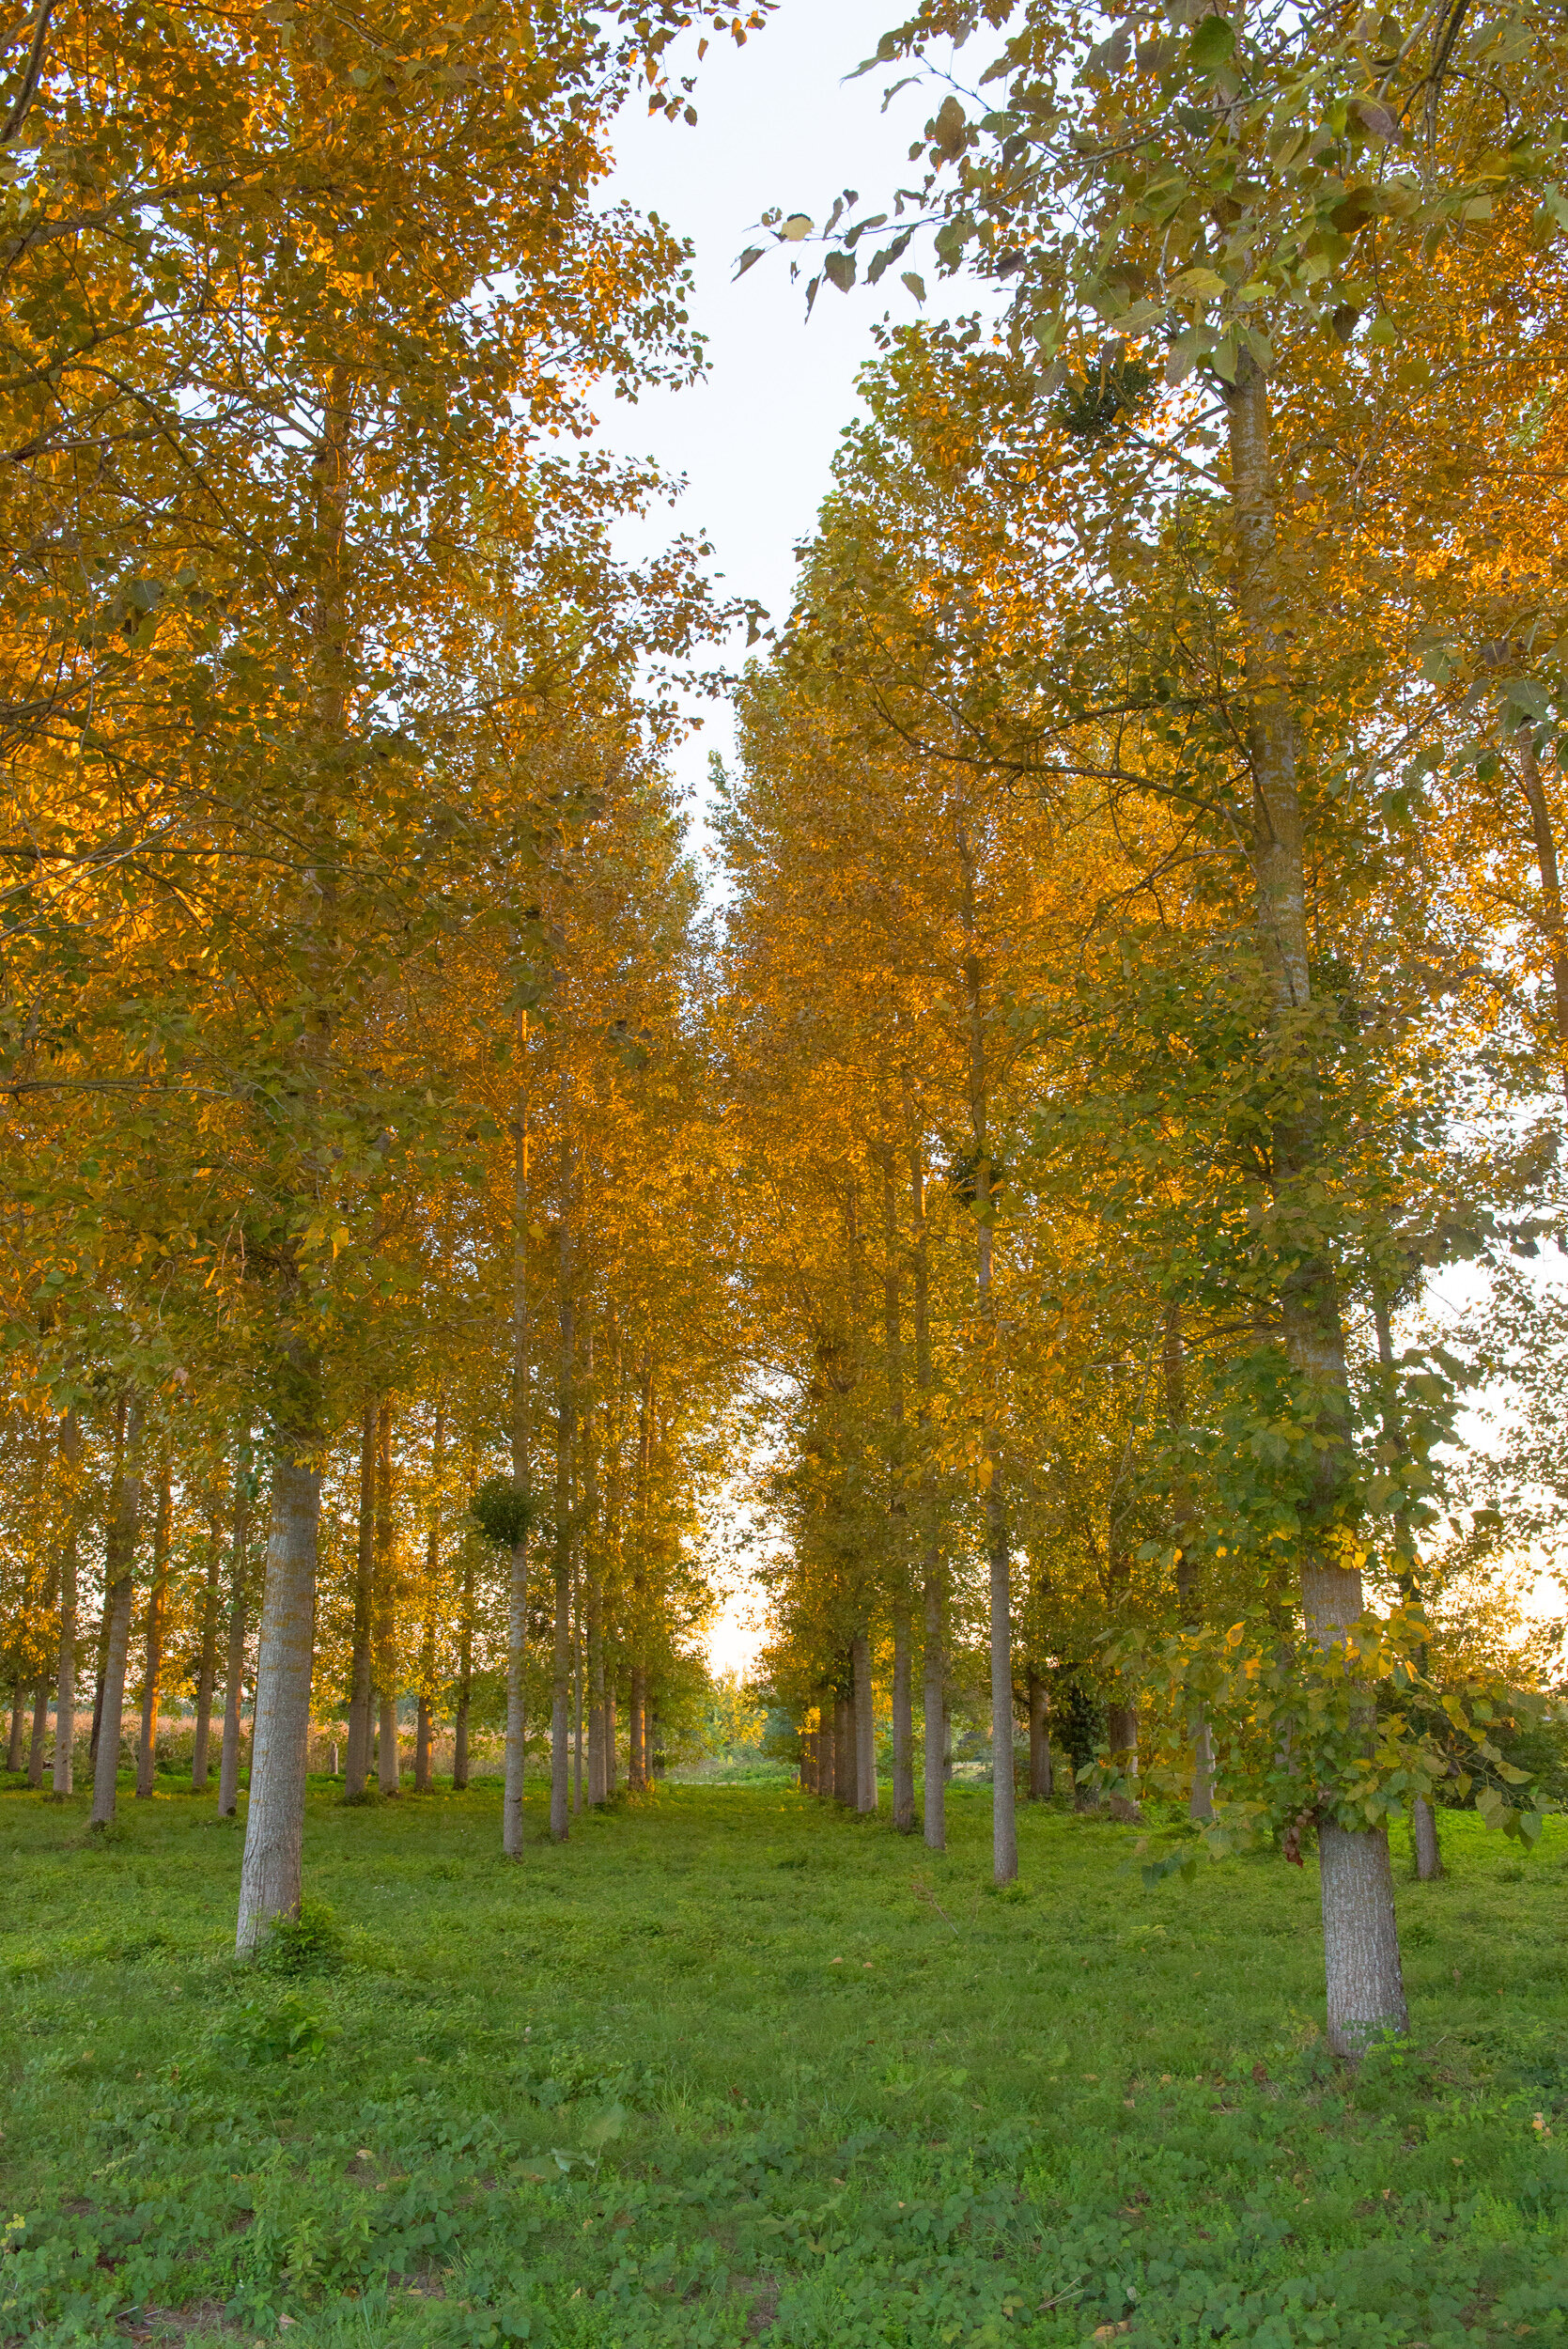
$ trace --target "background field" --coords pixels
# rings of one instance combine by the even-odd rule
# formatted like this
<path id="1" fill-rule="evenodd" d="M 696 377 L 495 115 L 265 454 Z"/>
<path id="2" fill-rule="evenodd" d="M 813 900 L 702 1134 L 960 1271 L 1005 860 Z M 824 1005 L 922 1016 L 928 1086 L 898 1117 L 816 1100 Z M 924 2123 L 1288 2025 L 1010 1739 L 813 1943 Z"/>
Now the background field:
<path id="1" fill-rule="evenodd" d="M 580 1822 L 565 1848 L 534 1841 L 521 1866 L 500 1858 L 498 1786 L 351 1810 L 318 1786 L 308 1818 L 307 1884 L 325 1907 L 273 1972 L 229 1959 L 241 1829 L 184 1795 L 125 1801 L 114 1841 L 88 1843 L 85 1801 L 58 1807 L 14 1787 L 0 1798 L 0 2051 L 6 2096 L 0 2160 L 0 2339 L 35 2344 L 133 2339 L 317 2344 L 556 2343 L 584 2349 L 767 2342 L 794 2349 L 1068 2344 L 1115 2326 L 1129 2344 L 1453 2344 L 1568 2341 L 1568 2124 L 1563 1937 L 1568 1823 L 1554 1821 L 1529 1859 L 1463 1815 L 1446 1818 L 1448 1880 L 1399 1890 L 1415 2038 L 1347 2079 L 1323 2052 L 1316 1872 L 1259 1859 L 1143 1890 L 1127 1830 L 1032 1808 L 1022 1814 L 1022 1889 L 989 1892 L 987 1796 L 957 1788 L 945 1858 L 779 1785 L 686 1785 Z"/>

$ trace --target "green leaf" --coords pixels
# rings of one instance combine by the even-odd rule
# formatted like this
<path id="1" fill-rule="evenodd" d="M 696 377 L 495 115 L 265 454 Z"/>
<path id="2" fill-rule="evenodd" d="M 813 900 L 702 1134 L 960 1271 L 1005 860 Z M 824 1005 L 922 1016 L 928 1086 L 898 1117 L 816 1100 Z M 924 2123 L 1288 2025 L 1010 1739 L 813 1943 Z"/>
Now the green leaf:
<path id="1" fill-rule="evenodd" d="M 1224 16 L 1211 15 L 1200 22 L 1193 34 L 1188 48 L 1188 62 L 1192 70 L 1203 75 L 1213 74 L 1230 60 L 1235 46 L 1235 30 L 1234 24 Z"/>
<path id="2" fill-rule="evenodd" d="M 837 250 L 828 256 L 824 264 L 824 274 L 842 292 L 847 293 L 856 281 L 857 264 L 854 254 Z"/>

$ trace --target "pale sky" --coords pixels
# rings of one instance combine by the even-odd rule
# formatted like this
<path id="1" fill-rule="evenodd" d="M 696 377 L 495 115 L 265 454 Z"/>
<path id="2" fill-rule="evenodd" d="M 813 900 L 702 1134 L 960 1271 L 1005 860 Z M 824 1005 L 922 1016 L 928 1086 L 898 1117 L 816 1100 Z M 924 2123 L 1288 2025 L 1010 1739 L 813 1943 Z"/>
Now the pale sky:
<path id="1" fill-rule="evenodd" d="M 753 595 L 782 620 L 792 598 L 795 545 L 812 532 L 837 439 L 855 410 L 855 373 L 874 354 L 873 328 L 886 314 L 903 321 L 920 311 L 893 270 L 874 291 L 822 288 L 809 324 L 804 319 L 804 284 L 814 266 L 806 247 L 800 282 L 792 286 L 782 250 L 733 283 L 735 263 L 767 208 L 805 211 L 820 224 L 846 185 L 877 199 L 918 176 L 908 152 L 941 95 L 909 89 L 880 116 L 885 71 L 844 82 L 902 12 L 888 0 L 782 0 L 776 15 L 741 48 L 715 40 L 698 70 L 696 128 L 629 111 L 619 126 L 617 170 L 605 194 L 659 215 L 695 245 L 695 320 L 708 335 L 709 379 L 697 388 L 602 408 L 604 443 L 628 455 L 651 454 L 691 484 L 674 521 L 663 511 L 619 541 L 628 552 L 664 539 L 674 527 L 706 530 L 726 591 Z M 681 782 L 701 789 L 711 747 L 729 752 L 728 711 L 718 708 L 676 761 Z M 931 310 L 976 306 L 973 288 L 933 287 Z M 934 274 L 913 247 L 903 265 Z"/>

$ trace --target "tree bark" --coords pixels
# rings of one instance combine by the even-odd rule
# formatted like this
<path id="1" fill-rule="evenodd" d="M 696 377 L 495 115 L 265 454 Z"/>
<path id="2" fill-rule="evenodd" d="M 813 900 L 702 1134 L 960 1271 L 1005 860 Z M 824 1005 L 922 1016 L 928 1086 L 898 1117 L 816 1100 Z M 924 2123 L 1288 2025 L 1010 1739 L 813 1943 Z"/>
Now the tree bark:
<path id="1" fill-rule="evenodd" d="M 945 1850 L 945 1785 L 942 1729 L 945 1680 L 943 1641 L 944 1576 L 936 1530 L 936 1504 L 928 1463 L 923 1458 L 920 1470 L 919 1507 L 922 1532 L 923 1727 L 923 1836 L 928 1849 Z M 929 1240 L 923 1147 L 913 1091 L 906 1069 L 903 1082 L 910 1196 L 915 1377 L 922 1444 L 928 1439 L 932 1374 L 929 1320 Z"/>
<path id="2" fill-rule="evenodd" d="M 59 1643 L 56 1678 L 55 1739 L 53 1772 L 53 1793 L 57 1797 L 69 1796 L 73 1791 L 73 1751 L 75 1730 L 75 1700 L 78 1561 L 74 1484 L 81 1455 L 81 1435 L 73 1410 L 63 1419 L 58 1445 L 72 1486 L 72 1510 L 70 1527 L 62 1550 L 60 1582 Z"/>
<path id="3" fill-rule="evenodd" d="M 1117 1703 L 1108 1707 L 1108 1740 L 1112 1755 L 1122 1759 L 1127 1777 L 1135 1782 L 1138 1775 L 1138 1712 L 1134 1705 Z M 1125 1824 L 1141 1824 L 1142 1816 L 1137 1798 L 1115 1795 L 1110 1798 L 1110 1807 L 1112 1817 Z"/>
<path id="4" fill-rule="evenodd" d="M 633 1661 L 629 1677 L 629 1790 L 634 1794 L 645 1791 L 647 1781 L 647 1761 L 645 1738 L 645 1672 L 643 1664 Z"/>
<path id="5" fill-rule="evenodd" d="M 1011 1549 L 992 1394 L 984 1395 L 982 1440 L 986 1545 L 989 1571 L 993 1811 L 993 1880 L 1000 1887 L 1017 1879 L 1017 1860 L 1014 1788 L 1011 1627 Z M 976 1248 L 976 1315 L 982 1358 L 976 1365 L 982 1388 L 989 1390 L 996 1377 L 998 1343 L 993 1291 L 994 1166 L 988 1134 L 988 1080 L 986 1047 L 983 966 L 979 951 L 975 860 L 965 825 L 958 824 L 957 842 L 962 876 L 961 917 L 965 940 L 963 972 L 968 1023 L 969 1089 L 972 1145 Z"/>
<path id="6" fill-rule="evenodd" d="M 30 1788 L 37 1789 L 42 1785 L 49 1706 L 49 1688 L 47 1682 L 40 1679 L 35 1690 L 27 1762 L 27 1781 Z"/>
<path id="7" fill-rule="evenodd" d="M 211 1713 L 216 1676 L 218 1606 L 220 1565 L 221 1496 L 216 1484 L 210 1491 L 206 1570 L 203 1586 L 200 1623 L 201 1634 L 195 1698 L 195 1715 L 192 1764 L 192 1787 L 194 1794 L 206 1794 L 209 1774 Z"/>
<path id="8" fill-rule="evenodd" d="M 857 1756 L 852 1705 L 849 1697 L 840 1690 L 835 1690 L 833 1707 L 834 1758 L 834 1796 L 841 1806 L 850 1809 L 858 1808 L 856 1774 Z"/>
<path id="9" fill-rule="evenodd" d="M 377 1400 L 366 1403 L 362 1418 L 350 1688 L 344 1786 L 344 1799 L 357 1800 L 364 1796 L 370 1765 L 374 1703 L 373 1636 L 375 1597 L 375 1523 Z"/>
<path id="10" fill-rule="evenodd" d="M 1202 1609 L 1198 1561 L 1192 1553 L 1194 1515 L 1188 1477 L 1178 1470 L 1174 1479 L 1171 1503 L 1172 1528 L 1177 1554 L 1176 1578 L 1178 1610 L 1184 1629 L 1195 1633 L 1201 1626 Z M 1168 1424 L 1174 1443 L 1182 1443 L 1187 1434 L 1184 1344 L 1179 1302 L 1172 1298 L 1166 1306 L 1162 1355 Z M 1206 1824 L 1213 1820 L 1213 1743 L 1210 1724 L 1201 1705 L 1189 1708 L 1188 1728 L 1191 1766 L 1188 1815 L 1194 1823 Z"/>
<path id="11" fill-rule="evenodd" d="M 125 1407 L 123 1453 L 111 1503 L 105 1562 L 105 1602 L 108 1626 L 102 1684 L 102 1703 L 90 1822 L 94 1828 L 105 1828 L 115 1816 L 130 1629 L 132 1604 L 134 1560 L 142 1490 L 141 1461 L 144 1410 L 139 1397 L 132 1394 Z"/>
<path id="12" fill-rule="evenodd" d="M 915 1825 L 914 1811 L 911 1634 L 908 1603 L 903 1597 L 896 1601 L 893 1612 L 893 1827 L 899 1833 L 912 1833 Z"/>
<path id="13" fill-rule="evenodd" d="M 438 1381 L 435 1402 L 432 1458 L 432 1498 L 427 1543 L 425 1617 L 421 1646 L 415 1766 L 415 1792 L 429 1793 L 431 1786 L 432 1695 L 435 1682 L 437 1623 L 439 1610 L 438 1588 L 442 1559 L 441 1537 L 441 1495 L 444 1463 L 444 1390 Z"/>
<path id="14" fill-rule="evenodd" d="M 514 1123 L 512 1310 L 511 1322 L 511 1481 L 514 1496 L 525 1500 L 531 1491 L 531 1434 L 528 1349 L 529 1311 L 527 1257 L 530 1205 L 528 1024 L 526 1011 L 520 1014 L 520 1086 Z M 524 1780 L 526 1750 L 526 1672 L 528 1619 L 529 1531 L 525 1523 L 511 1549 L 508 1569 L 506 1710 L 502 1842 L 505 1857 L 520 1858 L 524 1842 Z"/>
<path id="15" fill-rule="evenodd" d="M 590 1805 L 602 1805 L 610 1792 L 606 1760 L 607 1735 L 603 1627 L 603 1577 L 596 1573 L 589 1581 L 587 1632 L 588 1653 L 589 1707 L 588 1798 Z"/>
<path id="16" fill-rule="evenodd" d="M 235 1509 L 232 1539 L 230 1608 L 227 1631 L 225 1716 L 220 1761 L 219 1814 L 231 1817 L 237 1812 L 243 1672 L 246 1635 L 251 1462 L 249 1429 L 242 1430 L 236 1464 Z"/>
<path id="17" fill-rule="evenodd" d="M 1404 1460 L 1406 1449 L 1398 1396 L 1388 1299 L 1374 1283 L 1374 1315 L 1378 1354 L 1381 1392 L 1381 1421 L 1384 1437 L 1396 1459 Z M 1412 1803 L 1412 1829 L 1418 1881 L 1437 1881 L 1444 1873 L 1434 1805 L 1423 1796 L 1416 1796 Z M 1402 1598 L 1406 1605 L 1420 1604 L 1421 1589 L 1408 1510 L 1395 1507 L 1394 1565 Z M 1419 1659 L 1424 1666 L 1426 1642 L 1422 1641 Z"/>
<path id="18" fill-rule="evenodd" d="M 20 1773 L 23 1767 L 26 1690 L 24 1682 L 20 1678 L 13 1684 L 7 1766 L 8 1773 Z"/>
<path id="19" fill-rule="evenodd" d="M 163 1622 L 170 1555 L 172 1508 L 170 1451 L 166 1440 L 161 1451 L 151 1579 L 148 1600 L 136 1792 L 137 1798 L 150 1798 L 156 1790 L 156 1747 L 159 1720 L 163 1642 Z"/>
<path id="20" fill-rule="evenodd" d="M 1226 400 L 1250 762 L 1253 786 L 1251 853 L 1256 936 L 1272 999 L 1269 1044 L 1282 1105 L 1274 1114 L 1271 1141 L 1275 1195 L 1309 1217 L 1322 1143 L 1316 1050 L 1309 1035 L 1312 1001 L 1303 831 L 1296 776 L 1285 589 L 1279 556 L 1267 377 L 1245 356 Z M 1334 1269 L 1326 1244 L 1301 1244 L 1280 1276 L 1279 1299 L 1283 1343 L 1317 1435 L 1315 1479 L 1301 1553 L 1302 1609 L 1308 1634 L 1325 1648 L 1340 1644 L 1361 1607 L 1361 1575 L 1333 1562 L 1354 1485 L 1344 1344 Z M 1319 1832 L 1329 2040 L 1340 2052 L 1354 2056 L 1380 2029 L 1407 2029 L 1386 1831 L 1324 1826 Z"/>
<path id="21" fill-rule="evenodd" d="M 856 1634 L 851 1648 L 852 1692 L 855 1761 L 856 1811 L 863 1814 L 875 1812 L 879 1805 L 876 1763 L 874 1696 L 869 1637 L 863 1630 Z"/>
<path id="22" fill-rule="evenodd" d="M 555 1471 L 554 1610 L 552 1666 L 551 1838 L 557 1843 L 567 1840 L 570 1815 L 569 1753 L 571 1644 L 571 1575 L 573 1536 L 572 1479 L 576 1420 L 575 1361 L 576 1301 L 572 1292 L 573 1270 L 571 1220 L 572 1151 L 569 1140 L 563 1136 L 558 1233 L 558 1351 Z"/>
<path id="23" fill-rule="evenodd" d="M 303 1850 L 312 1684 L 320 1473 L 297 1434 L 281 1438 L 274 1469 L 253 1722 L 251 1775 L 236 1938 L 239 1953 L 252 1952 L 274 1919 L 299 1916 L 303 1888 Z"/>
<path id="24" fill-rule="evenodd" d="M 383 1395 L 378 1407 L 374 1588 L 374 1665 L 379 1711 L 379 1732 L 377 1754 L 379 1792 L 385 1800 L 399 1797 L 401 1769 L 396 1706 L 397 1660 L 396 1646 L 396 1532 L 393 1506 L 392 1401 Z"/>
<path id="25" fill-rule="evenodd" d="M 613 1679 L 607 1679 L 604 1707 L 604 1732 L 606 1797 L 615 1794 L 617 1783 L 617 1690 Z"/>
<path id="26" fill-rule="evenodd" d="M 453 1781 L 455 1792 L 467 1788 L 470 1776 L 469 1730 L 472 1679 L 474 1573 L 471 1541 L 463 1548 L 458 1637 L 458 1665 L 454 1726 Z"/>
<path id="27" fill-rule="evenodd" d="M 1029 1738 L 1029 1799 L 1032 1802 L 1050 1800 L 1053 1791 L 1053 1774 L 1048 1719 L 1048 1690 L 1044 1676 L 1031 1668 L 1027 1676 Z"/>
<path id="28" fill-rule="evenodd" d="M 275 1294 L 270 1365 L 272 1485 L 253 1713 L 249 1796 L 235 1940 L 241 1953 L 253 1950 L 274 1918 L 299 1914 L 314 1656 L 323 1415 L 322 1366 L 310 1328 L 314 1315 L 297 1252 L 290 1254 Z M 337 936 L 339 765 L 346 734 L 348 612 L 344 548 L 350 473 L 351 378 L 338 360 L 323 383 L 322 429 L 312 459 L 312 531 L 304 568 L 312 595 L 314 754 L 313 836 L 302 879 L 295 934 L 308 946 L 306 994 L 294 1058 L 295 1110 L 304 1130 L 296 1193 L 316 1206 L 331 1146 L 322 1120 L 330 1071 Z"/>

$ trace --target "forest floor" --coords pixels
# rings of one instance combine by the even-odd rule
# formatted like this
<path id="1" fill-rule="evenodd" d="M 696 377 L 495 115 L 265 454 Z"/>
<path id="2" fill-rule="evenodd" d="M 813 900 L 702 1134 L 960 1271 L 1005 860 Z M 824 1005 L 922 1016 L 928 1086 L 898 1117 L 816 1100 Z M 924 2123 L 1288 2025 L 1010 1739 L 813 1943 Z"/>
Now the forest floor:
<path id="1" fill-rule="evenodd" d="M 498 1784 L 357 1810 L 313 1786 L 306 1839 L 309 1891 L 327 1906 L 284 1952 L 293 1973 L 238 1967 L 230 1956 L 241 1830 L 178 1788 L 123 1809 L 114 1841 L 88 1840 L 85 1798 L 60 1807 L 10 1782 L 0 1796 L 0 2341 L 36 2344 L 120 2341 L 355 2349 L 522 2342 L 569 2349 L 1048 2349 L 1094 2338 L 1152 2344 L 1544 2344 L 1568 2341 L 1568 1821 L 1554 1820 L 1530 1858 L 1462 1815 L 1445 1818 L 1447 1879 L 1398 1887 L 1414 2035 L 1348 2077 L 1324 2051 L 1316 1872 L 1261 1858 L 1143 1888 L 1128 1830 L 1041 1807 L 1021 1812 L 1021 1888 L 988 1891 L 988 1794 L 956 1789 L 947 1855 L 830 1812 L 784 1784 L 675 1786 L 577 1823 L 565 1847 L 533 1840 L 520 1866 L 500 1856 Z"/>

